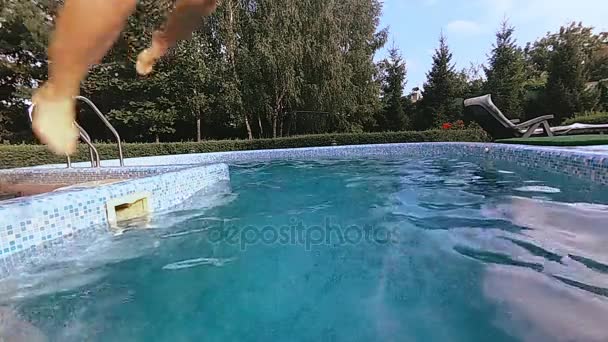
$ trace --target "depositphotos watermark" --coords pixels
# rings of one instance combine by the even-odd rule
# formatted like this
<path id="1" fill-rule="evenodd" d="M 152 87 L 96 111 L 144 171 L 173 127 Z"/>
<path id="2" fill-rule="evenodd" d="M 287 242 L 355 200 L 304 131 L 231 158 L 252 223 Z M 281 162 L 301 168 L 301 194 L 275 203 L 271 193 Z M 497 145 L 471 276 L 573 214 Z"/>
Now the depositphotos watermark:
<path id="1" fill-rule="evenodd" d="M 338 247 L 347 245 L 370 244 L 376 244 L 383 245 L 391 242 L 391 232 L 385 228 L 368 225 L 345 225 L 333 224 L 330 219 L 325 219 L 324 224 L 318 225 L 307 225 L 300 221 L 292 220 L 292 224 L 279 226 L 272 225 L 260 226 L 252 225 L 240 226 L 223 223 L 218 227 L 210 228 L 208 236 L 210 242 L 216 244 L 226 244 L 238 246 L 243 251 L 252 246 L 261 244 L 268 245 L 290 245 L 303 246 L 308 252 L 315 246 L 325 246 Z"/>

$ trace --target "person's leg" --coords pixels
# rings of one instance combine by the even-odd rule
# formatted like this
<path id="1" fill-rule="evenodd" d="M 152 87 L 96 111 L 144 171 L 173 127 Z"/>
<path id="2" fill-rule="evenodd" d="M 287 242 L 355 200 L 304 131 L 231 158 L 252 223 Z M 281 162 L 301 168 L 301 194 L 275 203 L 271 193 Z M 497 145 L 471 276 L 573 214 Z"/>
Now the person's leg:
<path id="1" fill-rule="evenodd" d="M 80 93 L 80 82 L 85 78 L 90 66 L 99 62 L 111 47 L 124 27 L 127 18 L 135 8 L 137 0 L 66 0 L 57 19 L 55 31 L 52 36 L 49 48 L 49 81 L 35 93 L 32 99 L 35 109 L 33 116 L 33 129 L 38 138 L 53 152 L 59 154 L 72 154 L 76 150 L 78 135 L 78 131 L 73 124 L 75 117 L 75 103 L 73 97 Z"/>
<path id="2" fill-rule="evenodd" d="M 138 73 L 142 75 L 148 75 L 152 70 L 157 60 L 164 56 L 168 49 L 172 48 L 178 41 L 189 38 L 194 30 L 200 25 L 201 18 L 214 12 L 217 6 L 217 0 L 178 0 L 176 6 L 168 18 L 165 28 L 154 33 L 150 47 L 139 54 L 136 67 Z"/>

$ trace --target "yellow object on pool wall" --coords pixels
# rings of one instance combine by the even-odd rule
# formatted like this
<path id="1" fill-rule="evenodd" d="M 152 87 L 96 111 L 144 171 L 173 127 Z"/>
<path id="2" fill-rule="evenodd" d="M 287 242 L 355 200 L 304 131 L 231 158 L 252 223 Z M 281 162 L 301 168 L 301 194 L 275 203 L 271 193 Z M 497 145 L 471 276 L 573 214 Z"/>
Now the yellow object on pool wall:
<path id="1" fill-rule="evenodd" d="M 112 230 L 122 230 L 119 223 L 127 222 L 136 219 L 143 219 L 147 220 L 152 212 L 152 209 L 150 204 L 151 200 L 151 194 L 147 192 L 142 193 L 138 193 L 119 198 L 113 199 L 107 202 L 106 205 L 108 222 Z"/>

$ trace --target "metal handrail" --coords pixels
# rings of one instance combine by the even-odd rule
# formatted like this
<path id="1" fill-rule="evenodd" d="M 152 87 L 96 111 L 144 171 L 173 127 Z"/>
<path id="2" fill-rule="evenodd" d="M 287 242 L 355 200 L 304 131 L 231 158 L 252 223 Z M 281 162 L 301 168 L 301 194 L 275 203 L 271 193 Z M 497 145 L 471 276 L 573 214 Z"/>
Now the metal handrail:
<path id="1" fill-rule="evenodd" d="M 89 150 L 91 162 L 91 167 L 95 167 L 97 168 L 101 167 L 100 160 L 100 156 L 97 150 L 92 143 L 92 141 L 88 133 L 80 125 L 75 122 L 74 121 L 74 125 L 79 129 L 81 139 L 89 146 Z"/>
<path id="2" fill-rule="evenodd" d="M 95 105 L 92 101 L 85 97 L 81 96 L 76 96 L 75 99 L 82 101 L 89 105 L 106 126 L 113 134 L 116 137 L 118 146 L 120 166 L 124 166 L 124 160 L 122 148 L 121 139 L 117 131 L 116 130 L 107 119 Z"/>
<path id="3" fill-rule="evenodd" d="M 99 154 L 97 150 L 92 143 L 91 139 L 88 133 L 79 125 L 75 122 L 72 123 L 76 126 L 79 131 L 80 138 L 88 145 L 90 154 L 91 162 L 92 167 L 100 167 L 100 158 Z M 28 109 L 28 115 L 30 122 L 33 122 L 32 116 L 34 109 L 35 105 L 33 103 Z M 70 168 L 72 167 L 71 162 L 71 158 L 69 154 L 66 154 L 67 162 L 67 167 Z"/>
<path id="4" fill-rule="evenodd" d="M 82 101 L 89 105 L 102 121 L 110 130 L 117 139 L 119 155 L 120 166 L 124 166 L 124 160 L 120 136 L 116 130 L 107 119 L 95 105 L 92 101 L 85 97 L 81 96 L 76 96 L 75 99 Z M 90 135 L 78 123 L 74 121 L 74 125 L 78 128 L 80 137 L 89 147 L 89 152 L 91 160 L 91 167 L 101 167 L 99 153 L 92 143 Z M 32 121 L 33 123 L 32 116 L 34 110 L 35 104 L 32 104 L 28 109 L 28 115 L 31 123 Z M 71 168 L 71 157 L 66 153 L 67 161 L 67 167 Z"/>

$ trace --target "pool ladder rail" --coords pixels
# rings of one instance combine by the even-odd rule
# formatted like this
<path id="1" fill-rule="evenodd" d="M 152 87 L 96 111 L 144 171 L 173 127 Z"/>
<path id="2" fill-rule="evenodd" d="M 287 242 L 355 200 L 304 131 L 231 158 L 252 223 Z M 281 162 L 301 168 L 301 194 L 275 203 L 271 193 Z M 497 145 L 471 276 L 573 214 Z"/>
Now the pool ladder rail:
<path id="1" fill-rule="evenodd" d="M 76 101 L 81 101 L 88 105 L 97 115 L 116 138 L 118 149 L 120 166 L 124 168 L 124 159 L 122 145 L 120 135 L 98 108 L 92 101 L 85 97 L 81 96 L 75 96 Z M 101 166 L 99 153 L 92 143 L 91 138 L 87 131 L 74 120 L 74 125 L 79 131 L 80 138 L 88 145 L 91 163 L 91 167 L 100 168 Z M 31 123 L 32 121 L 32 116 L 35 106 L 33 103 L 28 109 L 28 116 Z M 66 155 L 67 159 L 67 167 L 70 168 L 72 167 L 71 159 L 69 155 Z"/>

